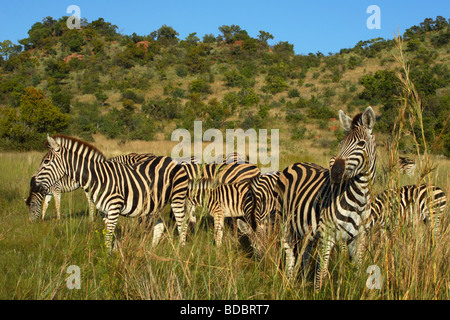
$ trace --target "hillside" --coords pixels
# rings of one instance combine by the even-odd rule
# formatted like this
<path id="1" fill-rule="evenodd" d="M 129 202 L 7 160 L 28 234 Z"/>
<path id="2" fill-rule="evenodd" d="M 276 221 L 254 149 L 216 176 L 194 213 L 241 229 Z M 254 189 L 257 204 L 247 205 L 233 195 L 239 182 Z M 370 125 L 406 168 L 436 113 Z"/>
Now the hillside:
<path id="1" fill-rule="evenodd" d="M 118 34 L 116 26 L 101 19 L 90 22 L 84 20 L 80 30 L 67 30 L 66 17 L 56 19 L 48 17 L 30 27 L 28 38 L 20 40 L 18 46 L 4 40 L 1 47 L 0 70 L 0 150 L 25 150 L 42 148 L 46 133 L 67 133 L 92 142 L 95 134 L 122 141 L 139 140 L 170 140 L 170 134 L 176 128 L 193 129 L 193 120 L 203 120 L 203 129 L 250 128 L 280 128 L 280 145 L 288 146 L 294 140 L 297 148 L 333 149 L 343 134 L 335 119 L 339 108 L 352 114 L 370 105 L 374 106 L 378 116 L 377 131 L 382 134 L 381 145 L 389 135 L 398 111 L 398 97 L 401 91 L 396 74 L 401 69 L 394 57 L 397 53 L 393 40 L 379 39 L 358 42 L 353 48 L 343 49 L 337 54 L 325 55 L 319 52 L 306 55 L 296 55 L 291 44 L 284 41 L 270 47 L 266 41 L 274 36 L 263 31 L 254 39 L 238 26 L 220 26 L 220 36 L 191 34 L 185 39 L 179 39 L 176 30 L 165 25 L 146 36 Z M 410 28 L 401 36 L 405 41 L 405 53 L 411 68 L 410 73 L 422 100 L 426 137 L 436 153 L 450 156 L 450 119 L 449 22 L 441 16 Z M 408 134 L 401 140 L 400 149 L 413 153 L 412 135 Z M 413 133 L 420 128 L 413 122 L 409 131 Z"/>

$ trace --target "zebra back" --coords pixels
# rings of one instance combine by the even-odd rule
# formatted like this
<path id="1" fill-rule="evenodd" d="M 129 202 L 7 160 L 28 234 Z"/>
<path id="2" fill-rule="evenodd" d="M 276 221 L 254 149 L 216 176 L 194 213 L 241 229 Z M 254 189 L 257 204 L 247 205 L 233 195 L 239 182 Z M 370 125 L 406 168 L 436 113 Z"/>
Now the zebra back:
<path id="1" fill-rule="evenodd" d="M 419 220 L 424 222 L 432 220 L 434 223 L 435 232 L 438 229 L 441 215 L 445 210 L 447 205 L 447 198 L 443 190 L 437 186 L 422 184 L 420 185 L 406 185 L 397 190 L 385 190 L 375 198 L 371 206 L 371 210 L 370 219 L 366 226 L 370 228 L 377 224 L 384 228 L 386 223 L 391 218 L 397 223 L 397 218 L 407 221 Z M 393 214 L 389 212 L 398 212 L 400 216 Z M 387 211 L 388 203 L 391 210 Z"/>
<path id="2" fill-rule="evenodd" d="M 111 161 L 117 162 L 125 164 L 134 165 L 134 164 L 144 160 L 153 159 L 151 158 L 157 157 L 153 154 L 151 153 L 145 153 L 141 154 L 135 153 L 127 153 L 129 154 L 121 155 L 108 159 Z"/>

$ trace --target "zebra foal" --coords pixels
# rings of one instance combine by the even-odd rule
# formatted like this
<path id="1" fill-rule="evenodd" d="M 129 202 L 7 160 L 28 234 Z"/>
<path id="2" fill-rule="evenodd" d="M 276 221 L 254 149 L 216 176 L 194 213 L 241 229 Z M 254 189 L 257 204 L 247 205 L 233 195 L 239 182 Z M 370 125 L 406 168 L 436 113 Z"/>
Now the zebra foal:
<path id="1" fill-rule="evenodd" d="M 228 163 L 216 164 L 214 163 L 201 165 L 193 163 L 188 163 L 182 164 L 188 175 L 188 191 L 187 195 L 188 211 L 191 221 L 195 220 L 194 213 L 196 206 L 204 207 L 214 219 L 214 238 L 217 246 L 221 246 L 222 242 L 225 217 L 242 217 L 248 215 L 253 208 L 252 194 L 248 187 L 252 180 L 259 176 L 260 172 L 258 167 L 252 164 L 244 163 Z"/>

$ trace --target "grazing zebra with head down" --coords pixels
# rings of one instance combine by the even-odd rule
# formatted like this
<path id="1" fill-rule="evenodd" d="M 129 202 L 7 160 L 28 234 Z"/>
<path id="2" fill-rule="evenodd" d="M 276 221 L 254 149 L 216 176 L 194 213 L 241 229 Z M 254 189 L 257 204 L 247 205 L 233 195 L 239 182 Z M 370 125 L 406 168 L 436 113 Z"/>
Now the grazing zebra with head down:
<path id="1" fill-rule="evenodd" d="M 411 221 L 415 219 L 425 222 L 432 220 L 435 235 L 439 237 L 440 216 L 445 211 L 447 204 L 447 198 L 443 190 L 436 186 L 430 186 L 423 184 L 419 186 L 415 185 L 407 185 L 402 187 L 398 190 L 386 190 L 377 196 L 371 205 L 370 215 L 366 224 L 366 228 L 370 228 L 378 224 L 381 228 L 385 227 L 386 222 L 390 217 L 387 216 L 387 204 L 389 203 L 392 211 L 396 206 L 395 200 L 399 199 L 396 212 L 400 213 L 398 218 L 407 221 Z M 396 219 L 395 214 L 391 214 L 395 223 Z"/>
<path id="2" fill-rule="evenodd" d="M 201 165 L 192 163 L 187 163 L 183 165 L 188 175 L 188 211 L 192 222 L 194 215 L 195 206 L 205 207 L 214 219 L 214 236 L 217 247 L 221 245 L 223 236 L 224 220 L 225 217 L 242 217 L 249 214 L 253 207 L 252 195 L 249 189 L 249 185 L 260 173 L 257 166 L 251 164 L 229 163 L 216 164 L 214 163 Z"/>
<path id="3" fill-rule="evenodd" d="M 244 217 L 244 220 L 238 220 L 238 226 L 240 231 L 248 237 L 255 252 L 258 257 L 262 257 L 266 250 L 267 246 L 268 234 L 267 234 L 270 224 L 274 222 L 276 213 L 276 209 L 278 194 L 276 190 L 277 184 L 280 174 L 280 172 L 276 171 L 262 174 L 258 177 L 252 180 L 250 186 L 253 199 L 253 210 L 247 211 Z"/>
<path id="4" fill-rule="evenodd" d="M 399 167 L 399 169 L 401 173 L 405 173 L 409 176 L 413 176 L 415 171 L 416 164 L 414 159 L 412 159 L 405 157 L 399 157 L 399 161 L 398 161 L 400 169 Z"/>
<path id="5" fill-rule="evenodd" d="M 50 199 L 54 196 L 57 215 L 57 219 L 60 220 L 60 203 L 61 193 L 71 192 L 76 190 L 80 187 L 79 183 L 71 179 L 66 175 L 49 188 L 48 194 L 43 194 L 39 188 L 35 184 L 34 174 L 30 183 L 30 192 L 28 197 L 25 201 L 29 208 L 30 218 L 33 222 L 37 217 L 41 216 L 43 221 Z M 109 159 L 111 161 L 119 162 L 129 164 L 131 165 L 140 161 L 153 158 L 155 155 L 148 153 L 144 154 L 130 153 L 129 154 L 117 156 Z M 94 204 L 90 199 L 89 194 L 85 193 L 90 206 L 89 215 L 91 220 L 93 220 L 94 212 Z M 41 205 L 44 200 L 43 208 L 41 213 Z"/>
<path id="6" fill-rule="evenodd" d="M 371 184 L 375 174 L 376 154 L 376 142 L 372 131 L 375 121 L 375 114 L 370 106 L 364 112 L 357 115 L 352 119 L 340 109 L 339 116 L 342 127 L 348 132 L 341 142 L 340 149 L 330 170 L 324 168 L 317 165 L 305 163 L 297 163 L 289 166 L 282 171 L 278 180 L 279 206 L 284 224 L 284 244 L 288 277 L 292 279 L 296 256 L 296 247 L 300 239 L 305 238 L 310 242 L 319 240 L 319 261 L 316 269 L 315 284 L 316 290 L 320 288 L 326 275 L 330 252 L 336 242 L 349 242 L 349 252 L 352 257 L 358 256 L 358 243 L 363 239 L 364 233 L 363 221 L 369 213 L 371 193 Z M 361 236 L 360 241 L 353 241 Z"/>
<path id="7" fill-rule="evenodd" d="M 133 165 L 107 160 L 99 150 L 87 143 L 74 138 L 62 135 L 57 135 L 53 137 L 47 137 L 48 152 L 44 157 L 35 175 L 35 182 L 46 194 L 51 186 L 65 175 L 78 182 L 85 192 L 89 193 L 91 199 L 96 205 L 97 209 L 105 213 L 106 234 L 105 241 L 108 251 L 112 250 L 114 233 L 119 215 L 131 217 L 140 217 L 150 215 L 157 215 L 166 204 L 170 202 L 177 223 L 181 245 L 185 244 L 186 229 L 184 218 L 185 203 L 187 188 L 187 176 L 182 166 L 175 161 L 168 157 L 160 156 L 139 162 Z"/>

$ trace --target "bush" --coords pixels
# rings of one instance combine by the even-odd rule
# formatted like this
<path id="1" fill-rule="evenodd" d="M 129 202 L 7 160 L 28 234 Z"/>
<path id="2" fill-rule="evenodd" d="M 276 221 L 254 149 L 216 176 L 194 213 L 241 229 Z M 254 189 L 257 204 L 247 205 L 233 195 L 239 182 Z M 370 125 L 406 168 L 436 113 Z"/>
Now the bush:
<path id="1" fill-rule="evenodd" d="M 259 104 L 260 99 L 259 97 L 252 88 L 248 88 L 250 89 L 242 89 L 238 94 L 240 98 L 240 104 L 245 106 L 249 106 L 256 105 L 258 102 Z"/>
<path id="2" fill-rule="evenodd" d="M 289 87 L 283 78 L 279 76 L 267 76 L 265 80 L 266 85 L 262 87 L 263 92 L 274 94 L 279 93 L 285 90 Z"/>
<path id="3" fill-rule="evenodd" d="M 291 139 L 294 140 L 300 140 L 304 139 L 306 131 L 307 131 L 306 127 L 302 126 L 298 127 L 294 127 L 292 130 Z"/>
<path id="4" fill-rule="evenodd" d="M 294 88 L 292 90 L 291 88 L 288 92 L 288 97 L 291 98 L 300 97 L 300 93 L 298 89 Z"/>
<path id="5" fill-rule="evenodd" d="M 189 89 L 191 93 L 197 93 L 208 94 L 212 93 L 211 86 L 203 79 L 196 79 L 191 82 L 189 86 Z"/>
<path id="6" fill-rule="evenodd" d="M 128 89 L 129 90 L 125 90 L 122 94 L 122 99 L 127 99 L 132 101 L 135 103 L 137 103 L 142 104 L 144 101 L 144 96 L 142 95 L 140 95 L 133 91 Z"/>

